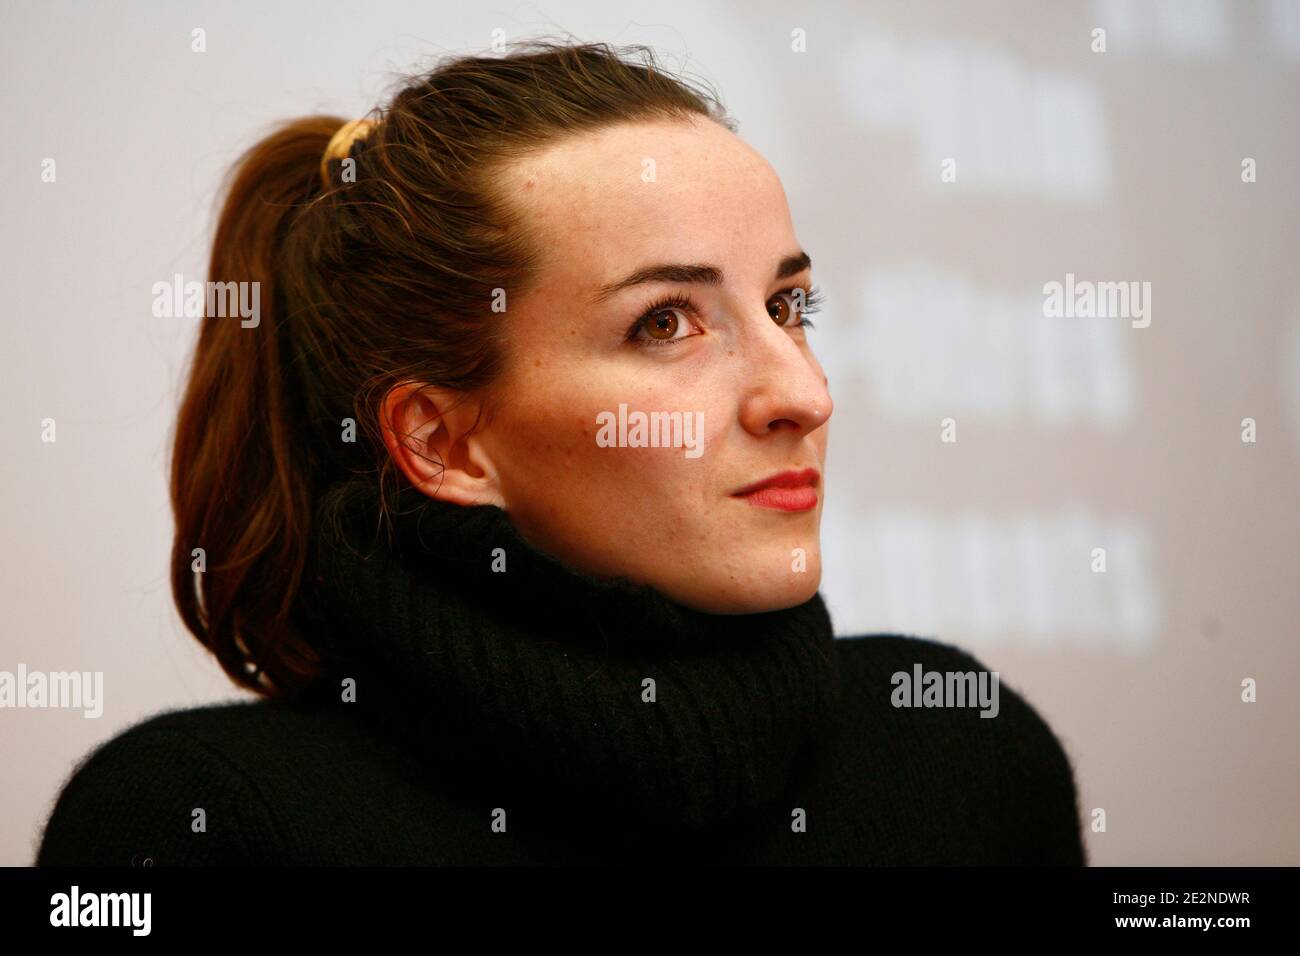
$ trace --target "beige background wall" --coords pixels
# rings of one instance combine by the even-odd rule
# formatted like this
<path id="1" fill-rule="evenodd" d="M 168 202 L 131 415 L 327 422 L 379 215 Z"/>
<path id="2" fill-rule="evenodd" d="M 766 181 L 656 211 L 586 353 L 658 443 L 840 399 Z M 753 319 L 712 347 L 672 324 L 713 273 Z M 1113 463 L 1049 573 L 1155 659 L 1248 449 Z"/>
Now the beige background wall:
<path id="1" fill-rule="evenodd" d="M 360 116 L 395 77 L 433 53 L 483 51 L 498 28 L 507 39 L 556 30 L 615 43 L 648 42 L 672 65 L 712 79 L 749 140 L 777 166 L 828 303 L 812 335 L 836 398 L 827 481 L 825 594 L 841 634 L 897 630 L 966 646 L 1043 711 L 1077 764 L 1085 813 L 1104 807 L 1108 827 L 1087 837 L 1095 864 L 1300 864 L 1300 651 L 1300 507 L 1300 178 L 1296 161 L 1300 75 L 1300 3 L 1263 0 L 1024 3 L 715 3 L 466 5 L 445 3 L 281 4 L 0 4 L 4 132 L 0 258 L 4 265 L 0 482 L 0 669 L 103 671 L 105 706 L 97 720 L 73 710 L 0 710 L 0 864 L 29 864 L 41 825 L 74 760 L 127 725 L 158 710 L 237 696 L 174 616 L 168 590 L 167 440 L 193 321 L 152 317 L 151 286 L 179 272 L 202 279 L 218 176 L 269 120 L 320 110 Z M 1045 318 L 1042 285 L 1073 273 L 1079 280 L 1151 282 L 1149 327 L 1120 318 Z M 207 53 L 189 52 L 193 27 L 207 30 Z M 1243 678 L 1257 679 L 1258 702 L 1240 701 Z M 1093 28 L 1106 28 L 1106 53 L 1091 51 Z M 43 159 L 56 160 L 57 182 L 41 182 Z M 1106 548 L 1106 573 L 1092 571 L 1093 548 Z M 1241 181 L 1245 157 L 1256 160 L 1257 182 Z M 1245 417 L 1256 420 L 1257 441 L 1240 440 Z M 41 441 L 44 418 L 56 419 L 56 442 Z M 807 53 L 790 50 L 796 28 L 806 30 Z M 942 419 L 954 420 L 957 441 L 941 442 Z M 940 179 L 950 157 L 957 181 Z"/>

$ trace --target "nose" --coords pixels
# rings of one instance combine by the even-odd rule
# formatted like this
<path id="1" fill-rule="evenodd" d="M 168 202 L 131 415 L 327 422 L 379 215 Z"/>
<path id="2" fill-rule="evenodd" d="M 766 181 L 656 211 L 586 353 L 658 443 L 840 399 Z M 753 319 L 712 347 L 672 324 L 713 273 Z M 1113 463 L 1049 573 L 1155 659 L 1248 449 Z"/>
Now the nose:
<path id="1" fill-rule="evenodd" d="M 745 383 L 740 412 L 741 423 L 746 430 L 757 436 L 784 429 L 799 435 L 810 433 L 826 424 L 834 409 L 828 386 L 828 380 L 811 349 L 800 336 L 804 334 L 776 325 L 767 313 L 761 313 L 753 333 L 745 337 L 743 374 Z"/>

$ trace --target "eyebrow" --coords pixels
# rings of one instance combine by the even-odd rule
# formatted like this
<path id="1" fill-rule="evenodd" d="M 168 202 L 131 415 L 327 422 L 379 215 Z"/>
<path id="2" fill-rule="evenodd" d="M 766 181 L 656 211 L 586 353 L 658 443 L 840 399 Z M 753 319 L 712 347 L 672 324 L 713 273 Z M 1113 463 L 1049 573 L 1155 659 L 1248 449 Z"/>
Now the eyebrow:
<path id="1" fill-rule="evenodd" d="M 719 285 L 724 281 L 723 271 L 715 266 L 700 264 L 663 263 L 641 268 L 618 281 L 598 287 L 591 300 L 597 304 L 625 289 L 638 285 L 656 282 Z M 800 251 L 781 260 L 776 269 L 775 280 L 781 280 L 811 268 L 812 260 L 806 252 Z"/>

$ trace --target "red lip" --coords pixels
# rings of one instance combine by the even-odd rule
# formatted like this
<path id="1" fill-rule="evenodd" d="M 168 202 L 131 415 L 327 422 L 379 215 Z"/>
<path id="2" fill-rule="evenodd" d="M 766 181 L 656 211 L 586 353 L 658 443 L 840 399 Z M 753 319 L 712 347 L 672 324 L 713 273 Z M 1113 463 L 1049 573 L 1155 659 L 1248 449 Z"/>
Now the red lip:
<path id="1" fill-rule="evenodd" d="M 814 467 L 801 470 L 788 470 L 771 476 L 732 493 L 736 497 L 746 496 L 758 491 L 769 488 L 799 488 L 807 486 L 815 487 L 820 476 L 818 471 Z"/>

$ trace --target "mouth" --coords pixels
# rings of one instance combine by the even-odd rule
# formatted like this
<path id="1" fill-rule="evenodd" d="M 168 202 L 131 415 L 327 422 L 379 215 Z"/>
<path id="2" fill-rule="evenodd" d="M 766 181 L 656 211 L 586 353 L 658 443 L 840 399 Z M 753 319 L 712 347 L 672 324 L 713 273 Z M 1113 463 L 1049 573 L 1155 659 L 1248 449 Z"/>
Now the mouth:
<path id="1" fill-rule="evenodd" d="M 768 477 L 732 493 L 731 497 L 744 500 L 755 506 L 777 510 L 796 512 L 807 511 L 817 506 L 820 474 L 814 467 L 801 470 L 789 470 Z"/>

